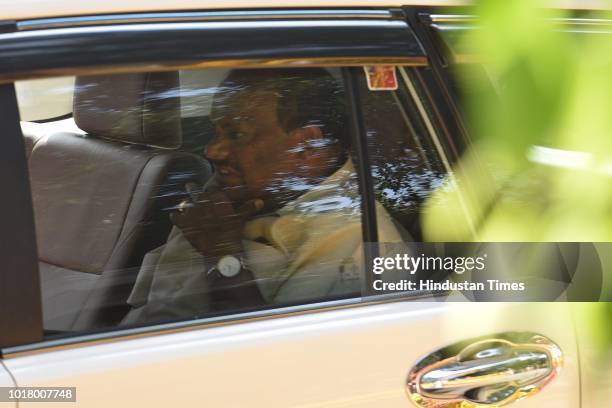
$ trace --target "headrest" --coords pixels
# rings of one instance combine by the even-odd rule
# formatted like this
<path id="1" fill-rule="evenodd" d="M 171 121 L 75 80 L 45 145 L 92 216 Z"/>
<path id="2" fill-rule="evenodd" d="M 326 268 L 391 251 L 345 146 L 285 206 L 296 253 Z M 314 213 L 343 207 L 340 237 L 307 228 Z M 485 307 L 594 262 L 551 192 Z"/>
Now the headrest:
<path id="1" fill-rule="evenodd" d="M 167 148 L 178 148 L 181 144 L 179 77 L 178 72 L 162 72 L 156 73 L 120 74 L 76 77 L 73 116 L 78 127 L 93 136 L 127 143 Z"/>

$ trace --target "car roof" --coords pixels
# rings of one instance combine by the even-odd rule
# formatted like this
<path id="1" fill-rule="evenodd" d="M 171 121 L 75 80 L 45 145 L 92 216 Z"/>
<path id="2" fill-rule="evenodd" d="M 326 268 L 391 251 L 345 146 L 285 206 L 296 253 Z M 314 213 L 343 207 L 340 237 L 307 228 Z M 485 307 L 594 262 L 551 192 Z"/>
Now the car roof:
<path id="1" fill-rule="evenodd" d="M 42 17 L 99 14 L 106 14 L 154 11 L 180 11 L 197 10 L 246 9 L 274 8 L 278 9 L 332 7 L 337 8 L 382 7 L 408 5 L 456 5 L 467 4 L 462 0 L 304 0 L 281 1 L 277 0 L 87 0 L 0 0 L 1 7 L 0 20 L 11 19 L 15 20 Z"/>
<path id="2" fill-rule="evenodd" d="M 292 0 L 291 2 L 275 0 L 86 0 L 0 0 L 0 20 L 22 20 L 52 17 L 86 15 L 125 13 L 183 11 L 193 10 L 250 9 L 273 8 L 279 9 L 298 8 L 323 8 L 395 7 L 405 5 L 442 6 L 467 5 L 472 2 L 468 0 Z M 590 9 L 601 9 L 607 7 L 605 0 L 550 0 L 551 5 L 561 8 Z"/>

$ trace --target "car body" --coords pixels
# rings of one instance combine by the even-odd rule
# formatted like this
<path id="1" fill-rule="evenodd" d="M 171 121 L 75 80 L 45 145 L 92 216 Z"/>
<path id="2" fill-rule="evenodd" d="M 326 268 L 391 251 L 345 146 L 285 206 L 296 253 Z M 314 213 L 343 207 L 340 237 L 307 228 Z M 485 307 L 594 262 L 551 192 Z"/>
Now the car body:
<path id="1" fill-rule="evenodd" d="M 30 188 L 44 171 L 32 167 L 33 157 L 25 153 L 21 133 L 33 129 L 51 134 L 55 122 L 71 114 L 74 77 L 117 73 L 181 71 L 181 85 L 200 80 L 193 72 L 210 69 L 281 67 L 329 67 L 342 70 L 348 85 L 363 73 L 362 66 L 397 66 L 400 86 L 424 132 L 446 175 L 470 141 L 435 27 L 445 22 L 438 15 L 462 14 L 464 1 L 338 1 L 281 3 L 274 1 L 98 1 L 23 1 L 5 6 L 0 16 L 0 79 L 2 83 L 0 126 L 3 130 L 0 184 L 4 193 L 0 210 L 3 228 L 0 277 L 0 386 L 76 387 L 78 406 L 367 407 L 410 407 L 409 373 L 424 356 L 458 343 L 502 338 L 509 333 L 535 333 L 551 340 L 562 352 L 562 366 L 555 366 L 554 379 L 537 394 L 513 403 L 518 407 L 603 407 L 607 400 L 589 391 L 594 386 L 585 373 L 591 362 L 586 334 L 569 303 L 444 302 L 440 296 L 386 296 L 364 291 L 358 295 L 336 299 L 321 299 L 258 309 L 146 324 L 135 327 L 108 327 L 103 330 L 68 330 L 58 337 L 44 324 L 45 304 L 40 294 L 35 217 L 52 203 L 36 203 Z M 358 180 L 364 192 L 363 241 L 377 242 L 375 215 L 371 208 L 376 179 L 363 173 Z M 26 94 L 69 86 L 69 99 L 57 92 L 33 100 L 51 111 L 22 110 L 22 121 L 31 113 L 34 120 L 20 126 L 15 120 L 18 97 L 22 106 Z M 366 169 L 372 148 L 365 136 L 357 136 L 358 155 Z M 598 2 L 566 2 L 565 8 L 603 8 Z M 364 94 L 354 96 L 353 114 L 365 106 Z M 355 115 L 354 130 L 364 129 L 363 119 Z M 44 253 L 39 230 L 38 254 Z M 0 402 L 0 406 L 17 406 L 17 402 Z M 45 83 L 54 77 L 64 85 Z M 47 143 L 44 135 L 34 143 Z M 64 228 L 54 224 L 51 232 Z M 36 402 L 21 401 L 20 407 Z M 11 85 L 17 83 L 17 97 Z"/>

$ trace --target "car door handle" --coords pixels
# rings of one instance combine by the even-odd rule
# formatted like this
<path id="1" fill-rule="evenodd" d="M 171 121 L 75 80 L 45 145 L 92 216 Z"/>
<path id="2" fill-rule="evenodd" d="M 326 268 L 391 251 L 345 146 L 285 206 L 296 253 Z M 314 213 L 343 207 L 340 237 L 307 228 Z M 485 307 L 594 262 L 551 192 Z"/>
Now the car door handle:
<path id="1" fill-rule="evenodd" d="M 408 382 L 408 393 L 413 402 L 420 407 L 434 407 L 438 408 L 502 406 L 537 392 L 555 377 L 561 368 L 563 359 L 561 351 L 558 346 L 545 337 L 531 333 L 507 333 L 492 338 L 478 339 L 471 342 L 465 342 L 439 350 L 429 355 L 417 363 L 409 375 Z"/>

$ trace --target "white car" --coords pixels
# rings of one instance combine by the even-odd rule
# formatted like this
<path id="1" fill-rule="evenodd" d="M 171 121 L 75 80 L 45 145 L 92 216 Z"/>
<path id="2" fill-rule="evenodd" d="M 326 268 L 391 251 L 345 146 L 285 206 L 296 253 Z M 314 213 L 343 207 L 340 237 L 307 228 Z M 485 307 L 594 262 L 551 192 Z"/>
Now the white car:
<path id="1" fill-rule="evenodd" d="M 403 244 L 424 241 L 420 226 L 423 201 L 446 180 L 469 141 L 455 96 L 440 32 L 452 34 L 469 22 L 457 1 L 217 1 L 0 1 L 0 187 L 4 193 L 0 202 L 0 388 L 0 407 L 58 406 L 107 407 L 475 407 L 498 406 L 569 408 L 609 406 L 611 375 L 592 369 L 595 358 L 587 330 L 569 302 L 465 302 L 460 291 L 430 289 L 376 292 L 376 275 L 362 272 L 360 261 L 372 261 L 380 241 Z M 267 217 L 243 218 L 246 204 Z M 211 194 L 221 185 L 222 201 L 211 202 Z M 194 232 L 185 226 L 194 220 L 200 223 Z M 270 141 L 276 131 L 289 139 Z M 236 221 L 244 231 L 236 240 Z"/>

